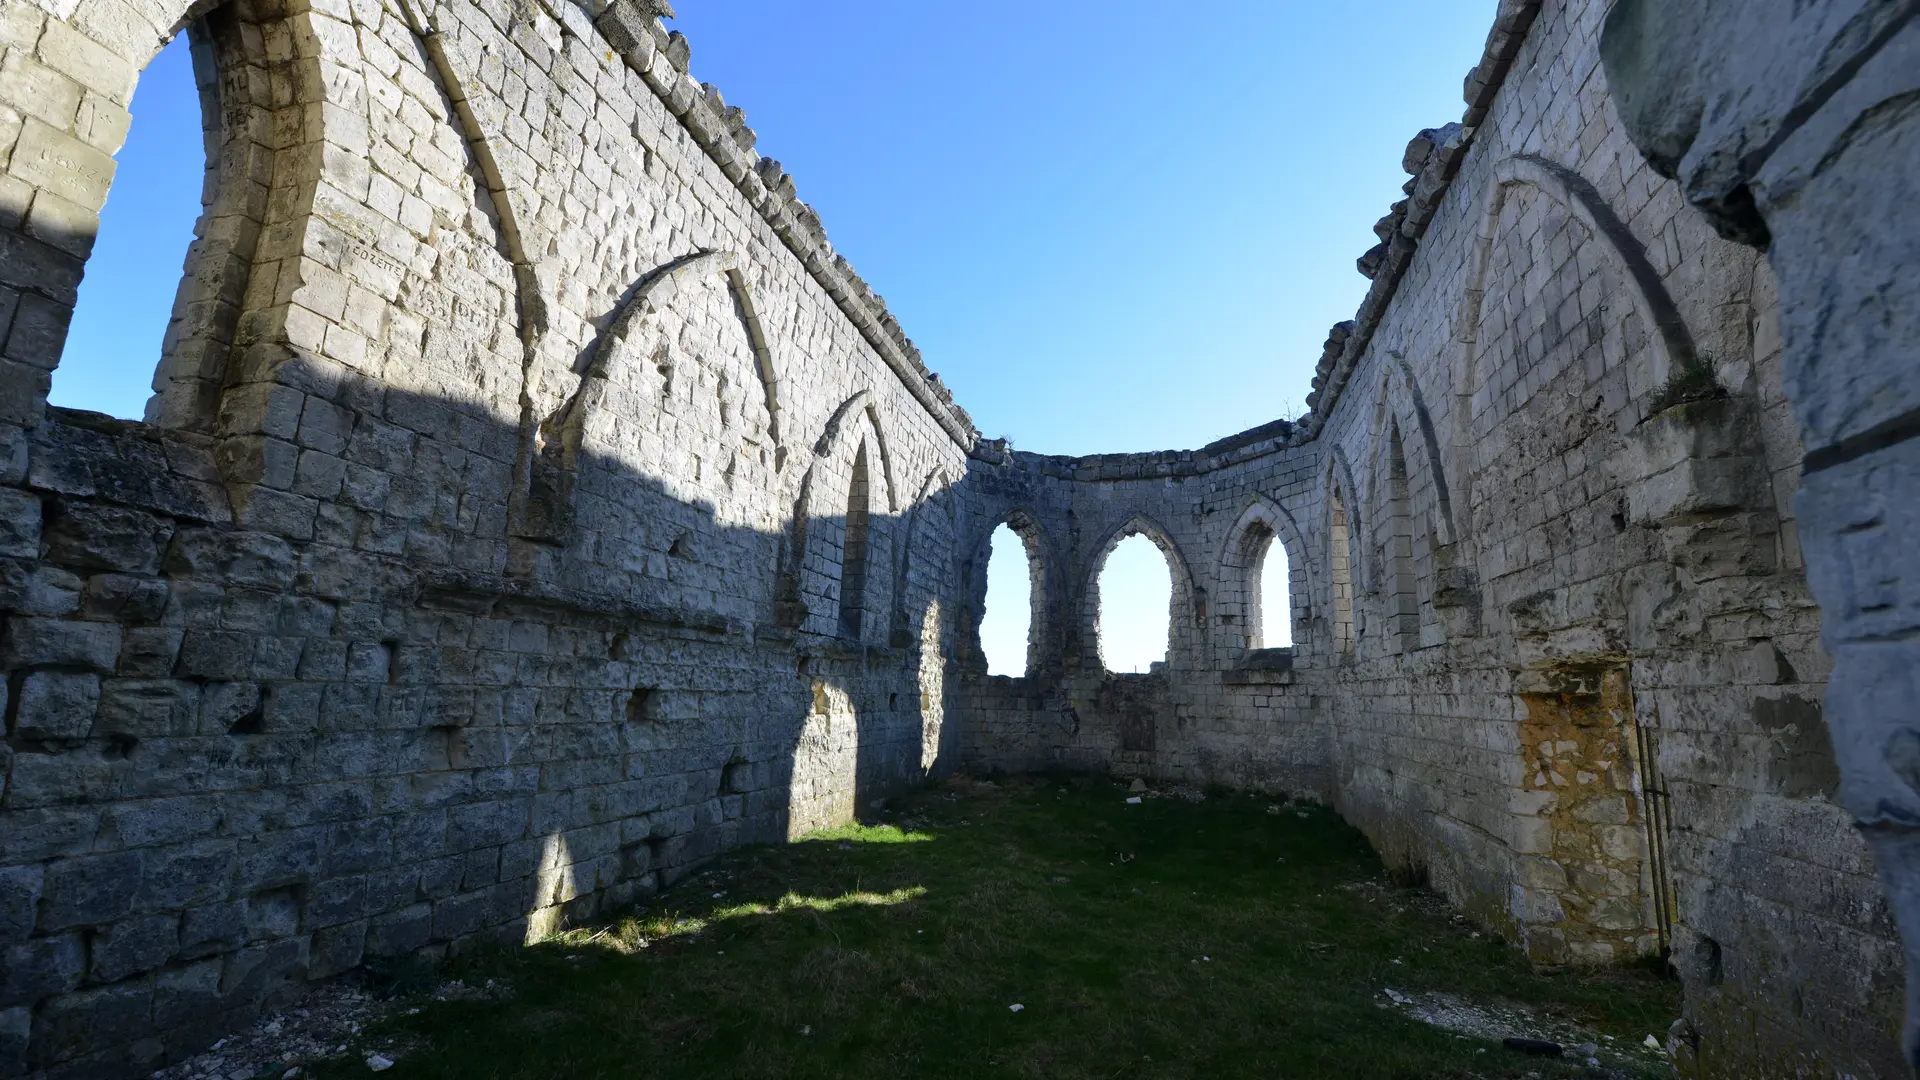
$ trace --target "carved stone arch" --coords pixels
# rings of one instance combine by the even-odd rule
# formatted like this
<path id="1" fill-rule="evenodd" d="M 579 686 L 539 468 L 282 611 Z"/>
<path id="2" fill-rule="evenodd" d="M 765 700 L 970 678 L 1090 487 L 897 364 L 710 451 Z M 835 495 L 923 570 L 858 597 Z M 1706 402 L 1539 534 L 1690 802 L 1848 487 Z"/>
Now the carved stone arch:
<path id="1" fill-rule="evenodd" d="M 1342 450 L 1334 445 L 1327 457 L 1320 484 L 1323 513 L 1321 528 L 1326 554 L 1325 609 L 1331 634 L 1331 657 L 1350 658 L 1356 655 L 1363 624 L 1359 599 L 1365 588 L 1365 565 L 1354 537 L 1365 535 L 1353 475 Z"/>
<path id="2" fill-rule="evenodd" d="M 892 453 L 875 402 L 875 396 L 870 389 L 860 389 L 846 399 L 832 414 L 814 444 L 813 451 L 816 458 L 830 457 L 852 427 L 858 427 L 862 417 L 875 442 L 883 476 L 888 512 L 897 513 L 899 508 Z"/>
<path id="3" fill-rule="evenodd" d="M 113 134 L 124 139 L 134 87 L 163 47 L 184 33 L 190 42 L 207 159 L 202 207 L 165 335 L 154 356 L 146 421 L 189 430 L 253 435 L 264 427 L 260 409 L 238 409 L 221 424 L 221 402 L 233 382 L 270 382 L 292 353 L 283 326 L 293 280 L 250 288 L 257 259 L 298 261 L 313 245 L 302 223 L 312 212 L 310 184 L 301 198 L 274 197 L 276 173 L 284 189 L 302 190 L 284 177 L 322 168 L 321 142 L 330 131 L 321 107 L 329 92 L 322 61 L 353 65 L 359 58 L 324 55 L 338 38 L 312 46 L 314 11 L 269 0 L 162 0 L 133 14 L 122 4 L 42 5 L 68 14 L 48 16 L 81 35 L 69 62 L 47 61 L 67 74 L 60 83 L 87 99 L 77 126 L 28 120 L 22 129 L 17 115 L 46 113 L 43 101 L 6 100 L 7 90 L 47 92 L 31 77 L 0 91 L 0 108 L 12 115 L 13 182 L 22 189 L 7 200 L 22 209 L 34 200 L 36 224 L 29 235 L 17 216 L 0 230 L 11 237 L 10 256 L 39 269 L 22 280 L 39 310 L 35 334 L 14 334 L 8 358 L 19 363 L 3 412 L 14 422 L 38 423 L 68 335 L 81 276 L 99 229 L 98 214 L 116 185 Z M 259 316 L 251 350 L 239 349 L 248 316 Z M 262 253 L 259 240 L 270 231 L 276 250 Z M 159 262 L 180 258 L 179 252 L 155 252 Z"/>
<path id="4" fill-rule="evenodd" d="M 900 538 L 894 560 L 894 582 L 889 620 L 889 642 L 892 647 L 905 648 L 912 644 L 913 624 L 910 620 L 908 601 L 910 590 L 910 579 L 916 543 L 920 535 L 922 518 L 934 511 L 936 502 L 944 503 L 943 495 L 947 486 L 952 483 L 941 466 L 936 466 L 928 472 L 912 502 L 901 515 Z"/>
<path id="5" fill-rule="evenodd" d="M 1459 462 L 1466 465 L 1472 438 L 1472 400 L 1480 382 L 1480 326 L 1489 266 L 1497 237 L 1499 217 L 1514 188 L 1529 187 L 1562 206 L 1581 225 L 1618 270 L 1622 271 L 1624 290 L 1654 333 L 1649 336 L 1656 353 L 1656 381 L 1663 381 L 1670 372 L 1698 362 L 1691 332 L 1661 277 L 1648 258 L 1642 244 L 1589 181 L 1571 169 L 1533 154 L 1511 156 L 1497 163 L 1486 194 L 1478 234 L 1470 253 L 1467 282 L 1457 323 L 1458 360 L 1453 367 L 1454 445 Z"/>
<path id="6" fill-rule="evenodd" d="M 1295 627 L 1306 625 L 1313 598 L 1319 595 L 1316 575 L 1305 536 L 1292 514 L 1280 504 L 1257 493 L 1247 498 L 1244 508 L 1227 533 L 1216 563 L 1214 607 L 1221 625 L 1233 628 L 1229 635 L 1238 634 L 1238 642 L 1229 641 L 1230 647 L 1245 649 L 1270 616 L 1264 596 L 1258 610 L 1251 602 L 1252 590 L 1258 588 L 1257 575 L 1270 543 L 1280 543 L 1287 556 L 1290 582 L 1288 617 Z"/>
<path id="7" fill-rule="evenodd" d="M 1190 661 L 1195 651 L 1197 628 L 1203 626 L 1206 616 L 1189 563 L 1169 531 L 1147 515 L 1134 515 L 1107 533 L 1102 541 L 1091 550 L 1080 586 L 1080 618 L 1083 640 L 1093 643 L 1093 657 L 1104 667 L 1101 637 L 1099 632 L 1101 604 L 1099 580 L 1108 558 L 1121 541 L 1135 535 L 1144 535 L 1159 548 L 1168 565 L 1171 579 L 1168 656 L 1169 667 L 1180 666 Z"/>
<path id="8" fill-rule="evenodd" d="M 575 362 L 575 372 L 581 380 L 566 404 L 542 426 L 548 441 L 579 430 L 588 414 L 601 403 L 600 391 L 616 361 L 619 346 L 652 316 L 666 310 L 680 294 L 701 278 L 718 274 L 725 282 L 751 349 L 753 367 L 761 386 L 777 455 L 785 456 L 781 434 L 780 378 L 760 320 L 751 287 L 734 251 L 702 250 L 667 262 L 641 278 L 615 308 L 609 321 Z"/>
<path id="9" fill-rule="evenodd" d="M 819 520 L 841 517 L 849 494 L 849 485 L 865 448 L 872 448 L 865 465 L 869 471 L 879 472 L 886 505 L 873 508 L 880 523 L 870 534 L 882 549 L 881 566 L 892 567 L 893 547 L 899 514 L 891 456 L 870 390 L 862 389 L 849 396 L 831 415 L 812 448 L 813 454 L 799 486 L 774 590 L 777 623 L 794 628 L 804 627 L 813 613 L 807 601 L 811 546 L 818 544 Z M 875 605 L 871 593 L 863 599 L 867 606 L 887 613 L 891 627 L 893 573 L 877 575 L 889 595 L 884 604 Z M 842 586 L 837 565 L 830 581 L 817 580 L 815 592 Z"/>
<path id="10" fill-rule="evenodd" d="M 1030 616 L 1025 676 L 1055 667 L 1059 656 L 1056 599 L 1061 595 L 1060 562 L 1053 541 L 1037 516 L 1023 508 L 1014 508 L 987 519 L 984 529 L 968 539 L 962 564 L 963 630 L 959 640 L 964 652 L 961 661 L 966 670 L 979 675 L 986 673 L 986 661 L 979 633 L 984 614 L 988 587 L 988 569 L 993 534 L 1004 524 L 1022 541 L 1028 563 Z"/>
<path id="11" fill-rule="evenodd" d="M 643 276 L 616 305 L 606 325 L 573 363 L 578 382 L 564 403 L 539 425 L 539 453 L 534 465 L 523 535 L 562 539 L 572 518 L 574 485 L 589 424 L 603 406 L 610 380 L 623 354 L 622 345 L 634 339 L 651 318 L 667 310 L 680 295 L 704 278 L 717 275 L 724 281 L 752 353 L 752 367 L 762 386 L 776 473 L 784 468 L 787 452 L 782 440 L 779 374 L 767 342 L 750 285 L 734 251 L 703 250 L 673 259 Z"/>
<path id="12" fill-rule="evenodd" d="M 1366 494 L 1357 485 L 1355 475 L 1343 449 L 1335 444 L 1329 448 L 1322 471 L 1320 490 L 1323 494 L 1320 526 L 1323 535 L 1331 523 L 1325 493 L 1338 489 L 1344 497 L 1346 512 L 1354 537 L 1365 535 L 1363 527 L 1368 519 L 1363 500 Z M 1356 589 L 1370 585 L 1363 560 L 1357 560 L 1352 572 Z"/>
<path id="13" fill-rule="evenodd" d="M 737 313 L 746 331 L 756 370 L 762 384 L 770 435 L 775 445 L 775 472 L 783 468 L 787 451 L 782 440 L 781 376 L 758 312 L 753 288 L 742 268 L 735 264 L 725 270 L 729 287 L 736 305 Z"/>
<path id="14" fill-rule="evenodd" d="M 1452 494 L 1435 424 L 1411 365 L 1406 360 L 1391 358 L 1383 378 L 1383 391 L 1388 407 L 1397 420 L 1412 465 L 1416 463 L 1431 484 L 1437 545 L 1450 545 L 1456 542 L 1458 534 L 1454 516 Z"/>

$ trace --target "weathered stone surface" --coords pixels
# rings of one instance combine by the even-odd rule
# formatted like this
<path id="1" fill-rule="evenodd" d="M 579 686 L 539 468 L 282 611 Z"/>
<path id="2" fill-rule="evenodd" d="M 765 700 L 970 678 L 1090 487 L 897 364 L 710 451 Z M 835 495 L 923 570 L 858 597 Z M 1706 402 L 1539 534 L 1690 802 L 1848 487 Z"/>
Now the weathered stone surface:
<path id="1" fill-rule="evenodd" d="M 84 972 L 86 957 L 84 944 L 76 934 L 42 937 L 7 947 L 0 956 L 0 1007 L 33 1002 L 74 989 L 80 984 Z"/>
<path id="2" fill-rule="evenodd" d="M 36 670 L 22 681 L 15 722 L 15 734 L 22 738 L 37 740 L 83 739 L 91 732 L 100 699 L 100 679 L 98 675 Z"/>
<path id="3" fill-rule="evenodd" d="M 688 76 L 689 47 L 645 0 L 566 9 L 458 2 L 430 40 L 402 11 L 230 3 L 194 30 L 222 80 L 226 146 L 275 189 L 215 182 L 145 424 L 45 407 L 140 52 L 187 14 L 186 0 L 97 0 L 1 33 L 0 112 L 22 118 L 0 216 L 0 681 L 10 725 L 0 746 L 0 1066 L 125 1071 L 361 960 L 540 932 L 655 892 L 721 849 L 835 824 L 889 792 L 958 767 L 1075 769 L 1289 792 L 1333 802 L 1383 853 L 1546 961 L 1600 964 L 1670 949 L 1688 987 L 1684 1066 L 1703 1076 L 1785 1075 L 1810 1059 L 1851 1075 L 1891 1074 L 1899 1055 L 1876 1020 L 1901 961 L 1852 812 L 1896 866 L 1920 817 L 1901 730 L 1854 723 L 1910 702 L 1911 551 L 1903 416 L 1912 409 L 1910 118 L 1899 79 L 1918 69 L 1885 4 L 1613 5 L 1609 73 L 1599 67 L 1605 3 L 1502 0 L 1461 119 L 1412 140 L 1403 198 L 1377 223 L 1366 301 L 1324 343 L 1306 414 L 1180 452 L 1047 459 L 984 441 L 721 92 Z M 1098 568 L 1115 540 L 1138 531 L 1168 555 L 1174 590 L 1169 658 L 1151 674 L 1114 676 L 1100 662 Z M 978 656 L 986 537 L 1007 520 L 1033 559 L 1034 635 L 1022 679 L 986 678 Z M 1255 570 L 1278 550 L 1292 575 L 1287 603 L 1259 595 Z M 1775 242 L 1768 261 L 1724 239 L 1760 222 Z M 1779 998 L 1784 975 L 1805 976 L 1810 1012 Z M 555 64 L 565 34 L 603 40 Z"/>
<path id="4" fill-rule="evenodd" d="M 157 568 L 160 552 L 170 530 L 151 514 L 122 508 L 81 503 L 60 505 L 44 532 L 47 559 L 68 567 L 149 573 Z"/>
<path id="5" fill-rule="evenodd" d="M 89 977 L 96 982 L 113 982 L 159 967 L 174 955 L 179 945 L 180 923 L 179 917 L 169 914 L 136 917 L 115 923 L 93 936 L 89 947 Z"/>
<path id="6" fill-rule="evenodd" d="M 0 869 L 0 943 L 11 944 L 26 938 L 34 928 L 37 916 L 37 904 L 44 872 L 40 865 L 26 865 Z"/>
<path id="7" fill-rule="evenodd" d="M 41 537 L 42 515 L 41 501 L 30 493 L 14 489 L 0 489 L 0 555 L 38 558 Z"/>
<path id="8" fill-rule="evenodd" d="M 129 913 L 141 882 L 143 856 L 136 851 L 110 855 L 100 855 L 70 860 L 58 864 L 47 872 L 39 926 L 48 931 L 106 923 Z"/>

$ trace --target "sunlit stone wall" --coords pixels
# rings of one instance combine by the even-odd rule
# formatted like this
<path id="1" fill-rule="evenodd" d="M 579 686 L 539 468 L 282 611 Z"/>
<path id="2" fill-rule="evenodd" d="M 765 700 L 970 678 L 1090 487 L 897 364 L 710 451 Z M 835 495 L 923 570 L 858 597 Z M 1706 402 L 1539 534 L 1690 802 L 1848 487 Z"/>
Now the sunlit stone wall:
<path id="1" fill-rule="evenodd" d="M 944 724 L 952 510 L 974 432 L 871 292 L 836 255 L 777 163 L 758 157 L 738 111 L 686 75 L 688 48 L 640 7 L 534 3 L 113 0 L 79 5 L 50 2 L 0 6 L 0 656 L 7 728 L 0 749 L 0 1074 L 92 1075 L 142 1073 L 210 1041 L 301 986 L 373 958 L 530 937 L 650 894 L 720 848 L 819 828 L 952 764 L 954 727 Z M 205 92 L 214 178 L 143 424 L 44 406 L 140 67 L 176 33 L 192 36 Z M 841 573 L 849 542 L 867 553 L 857 590 Z M 174 273 L 182 253 L 155 252 L 155 273 Z"/>

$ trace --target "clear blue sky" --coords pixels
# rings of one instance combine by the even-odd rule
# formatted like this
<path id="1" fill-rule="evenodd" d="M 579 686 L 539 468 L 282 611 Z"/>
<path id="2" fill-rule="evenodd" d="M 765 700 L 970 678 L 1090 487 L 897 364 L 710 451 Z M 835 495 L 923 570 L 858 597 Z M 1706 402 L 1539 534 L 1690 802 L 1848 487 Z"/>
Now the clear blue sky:
<path id="1" fill-rule="evenodd" d="M 1123 0 L 830 0 L 678 0 L 675 26 L 693 42 L 693 71 L 746 110 L 763 154 L 782 160 L 842 251 L 877 290 L 988 437 L 1010 436 L 1021 449 L 1067 454 L 1191 447 L 1301 410 L 1326 329 L 1353 314 L 1366 288 L 1353 260 L 1375 242 L 1370 226 L 1401 193 L 1400 155 L 1416 130 L 1460 119 L 1462 77 L 1478 59 L 1496 0 L 1204 0 L 1174 7 Z M 54 403 L 140 416 L 199 202 L 202 171 L 199 110 L 182 41 L 150 65 L 133 99 L 134 124 L 111 197 L 53 396 Z"/>

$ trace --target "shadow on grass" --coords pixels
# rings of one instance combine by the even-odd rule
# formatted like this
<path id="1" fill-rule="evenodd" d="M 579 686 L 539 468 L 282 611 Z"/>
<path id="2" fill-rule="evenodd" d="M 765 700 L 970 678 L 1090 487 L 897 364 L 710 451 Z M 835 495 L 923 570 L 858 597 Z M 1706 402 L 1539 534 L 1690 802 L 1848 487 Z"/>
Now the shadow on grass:
<path id="1" fill-rule="evenodd" d="M 1628 1046 L 1665 1027 L 1677 1010 L 1677 988 L 1638 969 L 1589 974 L 1534 971 L 1508 946 L 1476 932 L 1425 893 L 1391 884 L 1363 839 L 1326 810 L 1237 795 L 1196 802 L 1150 797 L 1135 806 L 1109 781 L 1036 780 L 953 786 L 900 801 L 888 825 L 852 825 L 796 844 L 737 852 L 657 899 L 649 910 L 533 947 L 471 956 L 447 972 L 480 991 L 463 1000 L 423 1000 L 376 1035 L 399 1048 L 392 1077 L 1304 1077 L 1543 1077 L 1593 1075 L 1566 1063 L 1540 1061 L 1424 1025 L 1393 1007 L 1385 992 L 1450 994 L 1540 1011 Z M 321 1065 L 321 1076 L 365 1075 L 355 1059 Z"/>

